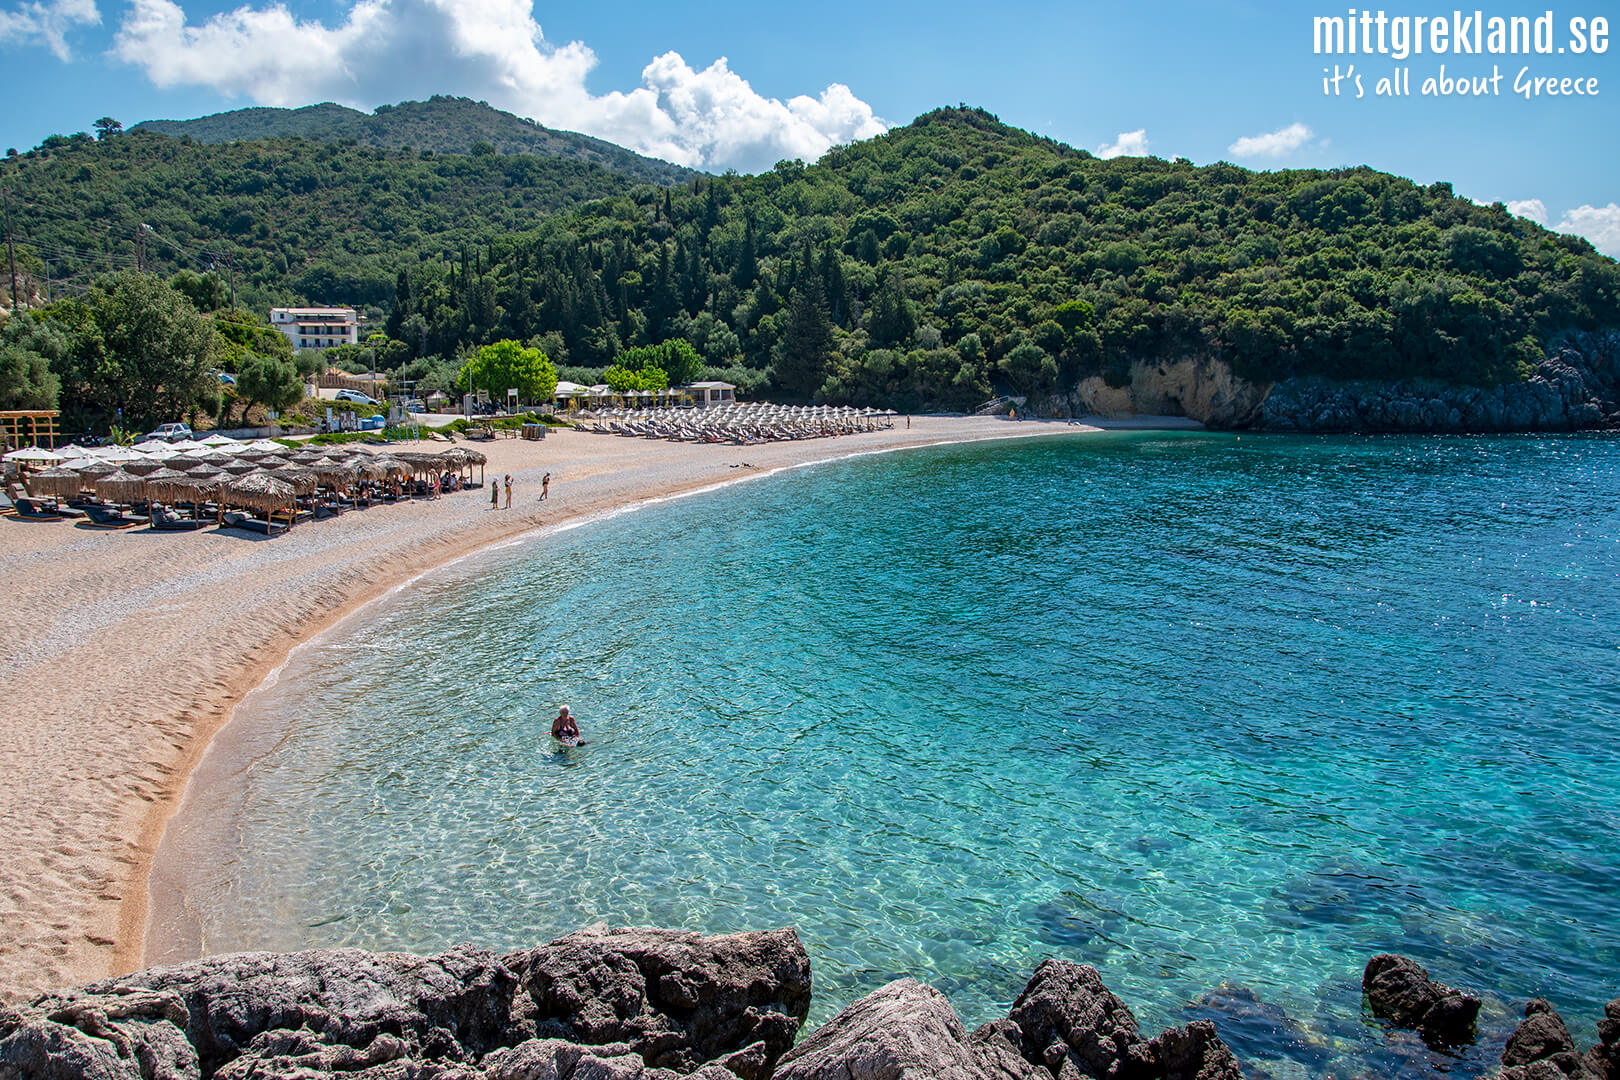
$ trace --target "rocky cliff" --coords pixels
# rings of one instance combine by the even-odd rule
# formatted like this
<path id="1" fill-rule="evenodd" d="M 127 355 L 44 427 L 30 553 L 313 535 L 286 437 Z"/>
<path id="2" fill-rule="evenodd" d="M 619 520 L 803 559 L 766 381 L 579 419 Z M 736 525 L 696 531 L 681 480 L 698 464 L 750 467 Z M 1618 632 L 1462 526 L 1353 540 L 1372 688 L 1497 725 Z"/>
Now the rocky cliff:
<path id="1" fill-rule="evenodd" d="M 941 993 L 905 978 L 864 997 L 794 1048 L 810 1004 L 810 961 L 794 929 L 707 937 L 690 932 L 596 927 L 505 958 L 464 945 L 434 957 L 341 950 L 223 956 L 109 980 L 0 1011 L 0 1080 L 313 1080 L 338 1074 L 356 1080 L 778 1080 L 1042 1080 L 1089 1077 L 1147 1080 L 1240 1080 L 1239 1064 L 1206 1020 L 1144 1039 L 1133 1016 L 1090 967 L 1056 961 L 1043 963 L 1007 1018 L 969 1034 Z"/>
<path id="2" fill-rule="evenodd" d="M 1093 967 L 1051 958 L 1041 963 L 1005 1017 L 969 1032 L 942 993 L 910 979 L 899 979 L 862 998 L 795 1045 L 810 1006 L 810 960 L 794 929 L 706 937 L 692 932 L 594 927 L 504 958 L 466 945 L 432 957 L 344 949 L 223 956 L 112 979 L 0 1010 L 0 1080 L 472 1080 L 1242 1080 L 1243 1068 L 1210 1019 L 1199 1018 L 1149 1037 Z M 1442 1056 L 1399 1055 L 1354 1075 L 1422 1075 L 1474 1040 L 1482 998 L 1437 982 L 1414 960 L 1389 954 L 1373 957 L 1363 977 L 1364 1002 L 1397 1048 L 1401 1028 L 1414 1031 Z M 1497 1080 L 1620 1080 L 1620 999 L 1610 1002 L 1598 1024 L 1599 1042 L 1583 1055 L 1553 1006 L 1537 997 L 1512 1035 L 1488 1043 L 1503 1047 Z M 1256 998 L 1251 1018 L 1222 1008 L 1220 1023 L 1276 1025 Z M 1257 1064 L 1253 1076 L 1274 1075 Z"/>
<path id="3" fill-rule="evenodd" d="M 1526 381 L 1485 388 L 1426 381 L 1334 381 L 1319 379 L 1290 379 L 1269 385 L 1239 378 L 1225 362 L 1210 355 L 1132 362 L 1127 385 L 1114 388 L 1098 375 L 1082 380 L 1073 393 L 1036 406 L 1050 415 L 1085 414 L 1119 417 L 1134 414 L 1184 415 L 1213 428 L 1312 433 L 1471 433 L 1556 432 L 1620 426 L 1620 338 L 1585 336 L 1573 338 L 1547 357 Z"/>

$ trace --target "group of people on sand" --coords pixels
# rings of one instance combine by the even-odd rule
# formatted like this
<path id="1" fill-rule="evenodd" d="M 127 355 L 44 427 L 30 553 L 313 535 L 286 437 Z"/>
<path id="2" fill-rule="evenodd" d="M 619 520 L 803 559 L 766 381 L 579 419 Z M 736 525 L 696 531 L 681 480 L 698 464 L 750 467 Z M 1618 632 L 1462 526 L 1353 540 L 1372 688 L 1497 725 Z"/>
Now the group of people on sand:
<path id="1" fill-rule="evenodd" d="M 504 474 L 504 480 L 491 483 L 491 509 L 501 509 L 501 493 L 504 485 L 505 500 L 504 509 L 510 509 L 512 504 L 514 481 L 512 474 Z M 542 487 L 540 501 L 545 501 L 548 497 L 551 474 L 547 471 L 542 478 Z"/>

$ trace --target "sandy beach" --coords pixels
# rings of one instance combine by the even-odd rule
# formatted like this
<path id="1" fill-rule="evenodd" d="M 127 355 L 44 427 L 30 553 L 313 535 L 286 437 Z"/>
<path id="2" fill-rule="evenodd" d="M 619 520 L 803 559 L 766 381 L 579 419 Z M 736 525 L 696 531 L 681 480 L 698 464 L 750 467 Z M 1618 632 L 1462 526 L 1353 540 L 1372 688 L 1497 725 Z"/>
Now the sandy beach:
<path id="1" fill-rule="evenodd" d="M 535 529 L 656 497 L 718 484 L 779 467 L 907 446 L 1099 430 L 1057 422 L 1012 423 L 1000 418 L 918 418 L 888 431 L 762 446 L 676 444 L 559 430 L 543 441 L 501 440 L 483 445 L 491 478 L 510 472 L 516 480 L 512 510 L 490 510 L 488 489 L 352 512 L 332 521 L 309 523 L 271 541 L 236 532 L 156 533 L 143 529 L 112 533 L 66 523 L 0 521 L 0 583 L 8 648 L 0 662 L 0 694 L 6 719 L 0 730 L 0 827 L 8 846 L 0 871 L 0 999 L 12 1000 L 141 966 L 150 861 L 196 763 L 239 700 L 281 663 L 294 645 L 405 580 L 472 551 Z M 539 501 L 541 475 L 552 473 L 551 498 Z"/>

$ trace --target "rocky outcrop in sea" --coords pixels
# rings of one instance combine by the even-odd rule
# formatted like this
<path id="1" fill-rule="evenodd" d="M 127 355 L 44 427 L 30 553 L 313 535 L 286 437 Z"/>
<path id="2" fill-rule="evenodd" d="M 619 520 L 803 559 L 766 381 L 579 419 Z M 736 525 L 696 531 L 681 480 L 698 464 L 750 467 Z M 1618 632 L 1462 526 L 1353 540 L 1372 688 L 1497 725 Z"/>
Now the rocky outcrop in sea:
<path id="1" fill-rule="evenodd" d="M 1050 958 L 1040 965 L 1005 1017 L 969 1032 L 942 993 L 911 979 L 899 979 L 864 997 L 796 1044 L 812 1000 L 809 958 L 794 929 L 712 936 L 669 930 L 592 928 L 507 957 L 464 945 L 434 957 L 345 949 L 221 956 L 111 979 L 0 1010 L 0 1080 L 592 1080 L 1241 1080 L 1244 1070 L 1209 1018 L 1144 1037 L 1133 1014 L 1090 966 Z M 1620 1080 L 1620 999 L 1610 1003 L 1599 1025 L 1601 1043 L 1582 1055 L 1552 1006 L 1534 998 L 1501 1057 L 1500 1080 Z M 1471 1041 L 1480 999 L 1437 983 L 1406 957 L 1384 955 L 1370 962 L 1363 982 L 1368 1010 L 1391 1028 L 1415 1029 L 1434 1045 Z"/>
<path id="2" fill-rule="evenodd" d="M 1287 379 L 1274 383 L 1255 383 L 1239 378 L 1225 362 L 1209 355 L 1132 362 L 1125 386 L 1109 386 L 1099 375 L 1082 380 L 1072 394 L 1033 404 L 1037 412 L 1054 416 L 1091 414 L 1118 417 L 1136 414 L 1185 415 L 1212 428 L 1304 433 L 1474 433 L 1559 432 L 1620 427 L 1620 337 L 1575 334 L 1542 361 L 1526 380 L 1487 388 L 1423 380 L 1380 381 L 1376 380 L 1339 381 L 1316 378 Z"/>

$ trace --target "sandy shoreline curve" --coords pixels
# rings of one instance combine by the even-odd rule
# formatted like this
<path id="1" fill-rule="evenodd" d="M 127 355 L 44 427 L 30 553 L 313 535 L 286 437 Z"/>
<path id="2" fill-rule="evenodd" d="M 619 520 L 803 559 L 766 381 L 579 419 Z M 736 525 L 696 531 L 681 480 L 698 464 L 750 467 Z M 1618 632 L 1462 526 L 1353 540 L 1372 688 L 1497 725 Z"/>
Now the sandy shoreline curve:
<path id="1" fill-rule="evenodd" d="M 152 858 L 194 771 L 238 702 L 283 664 L 291 650 L 359 608 L 437 567 L 537 531 L 770 471 L 892 449 L 1118 428 L 1198 428 L 1181 418 L 1013 423 L 1001 418 L 917 417 L 885 432 L 759 446 L 691 445 L 556 430 L 544 441 L 501 440 L 485 446 L 488 477 L 514 474 L 513 509 L 490 510 L 488 488 L 405 505 L 381 506 L 302 527 L 272 541 L 236 533 L 110 533 L 65 523 L 0 521 L 0 592 L 8 650 L 0 653 L 0 700 L 7 702 L 0 730 L 0 828 L 9 848 L 0 868 L 0 1002 L 135 969 L 142 965 Z M 550 501 L 539 502 L 540 477 L 553 477 Z"/>

